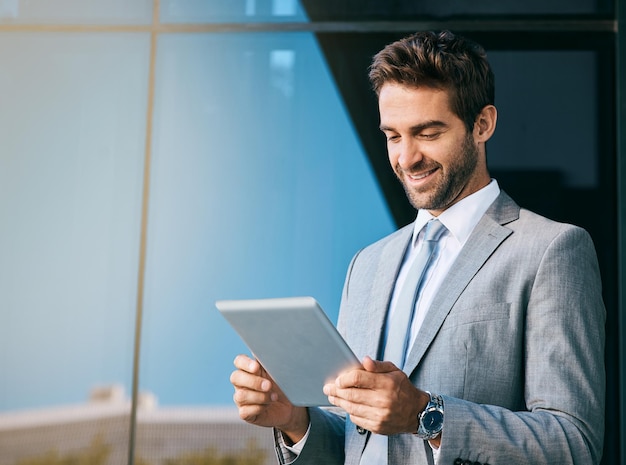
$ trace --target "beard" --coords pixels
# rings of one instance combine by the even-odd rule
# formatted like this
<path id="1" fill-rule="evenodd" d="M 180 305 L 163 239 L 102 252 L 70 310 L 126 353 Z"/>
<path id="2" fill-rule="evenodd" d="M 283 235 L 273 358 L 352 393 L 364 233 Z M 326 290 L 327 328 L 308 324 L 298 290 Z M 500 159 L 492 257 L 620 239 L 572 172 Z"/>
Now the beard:
<path id="1" fill-rule="evenodd" d="M 445 169 L 440 163 L 424 158 L 406 171 L 396 165 L 394 171 L 404 188 L 410 203 L 417 209 L 423 209 L 435 211 L 445 210 L 455 202 L 475 172 L 478 162 L 479 154 L 471 133 L 467 133 L 460 150 L 450 161 Z M 421 172 L 438 169 L 438 179 L 434 180 L 435 184 L 421 189 L 414 188 L 406 184 L 402 173 Z"/>

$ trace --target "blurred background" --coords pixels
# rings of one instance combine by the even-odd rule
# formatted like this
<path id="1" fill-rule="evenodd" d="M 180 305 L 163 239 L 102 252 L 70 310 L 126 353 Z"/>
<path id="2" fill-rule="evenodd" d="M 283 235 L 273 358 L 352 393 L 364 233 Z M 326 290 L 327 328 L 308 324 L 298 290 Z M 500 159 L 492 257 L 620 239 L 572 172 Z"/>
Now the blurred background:
<path id="1" fill-rule="evenodd" d="M 468 1 L 265 0 L 0 0 L 0 465 L 123 464 L 159 465 L 273 463 L 270 431 L 243 425 L 232 405 L 232 389 L 228 380 L 235 355 L 248 350 L 213 306 L 218 299 L 313 295 L 335 322 L 346 268 L 355 251 L 413 220 L 415 214 L 389 167 L 375 101 L 366 77 L 371 56 L 388 43 L 417 30 L 450 29 L 480 42 L 486 49 L 496 75 L 497 132 L 487 148 L 492 175 L 522 205 L 552 218 L 584 226 L 593 236 L 600 260 L 607 311 L 607 430 L 604 463 L 623 463 L 621 303 L 624 215 L 620 193 L 624 147 L 623 13 L 617 0 Z"/>

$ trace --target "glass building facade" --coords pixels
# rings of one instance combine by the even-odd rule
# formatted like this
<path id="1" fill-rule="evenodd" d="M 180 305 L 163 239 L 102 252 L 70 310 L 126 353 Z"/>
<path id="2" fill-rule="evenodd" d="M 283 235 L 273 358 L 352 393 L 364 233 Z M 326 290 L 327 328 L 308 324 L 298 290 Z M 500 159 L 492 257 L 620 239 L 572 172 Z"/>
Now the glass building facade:
<path id="1" fill-rule="evenodd" d="M 269 457 L 266 432 L 248 428 L 234 420 L 230 376 L 234 356 L 248 350 L 213 306 L 217 299 L 313 295 L 335 322 L 346 269 L 354 252 L 412 220 L 415 214 L 389 168 L 378 124 L 376 103 L 366 80 L 371 55 L 390 41 L 419 29 L 454 29 L 484 44 L 495 71 L 500 124 L 487 152 L 492 174 L 519 203 L 552 217 L 585 226 L 596 242 L 602 269 L 609 323 L 607 340 L 608 398 L 619 405 L 620 396 L 618 183 L 620 126 L 618 4 L 607 0 L 471 2 L 414 2 L 258 0 L 56 0 L 0 0 L 0 395 L 0 465 L 22 465 L 31 460 L 92 456 L 92 463 L 158 464 L 203 455 L 226 458 L 230 455 Z M 607 411 L 606 464 L 620 460 L 620 414 Z"/>

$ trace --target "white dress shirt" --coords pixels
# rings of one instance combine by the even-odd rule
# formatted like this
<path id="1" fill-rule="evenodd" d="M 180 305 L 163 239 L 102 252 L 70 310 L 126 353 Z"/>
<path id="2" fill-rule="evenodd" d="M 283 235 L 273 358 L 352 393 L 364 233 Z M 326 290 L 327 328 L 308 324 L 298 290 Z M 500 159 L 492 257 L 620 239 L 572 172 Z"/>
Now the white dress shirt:
<path id="1" fill-rule="evenodd" d="M 433 264 L 428 268 L 422 285 L 420 294 L 417 299 L 415 311 L 411 326 L 409 352 L 426 316 L 427 310 L 430 306 L 439 288 L 468 238 L 481 218 L 489 207 L 498 196 L 500 191 L 497 181 L 493 180 L 486 187 L 461 200 L 440 214 L 437 218 L 447 229 L 439 240 L 439 251 Z M 419 210 L 414 225 L 412 244 L 407 250 L 402 267 L 396 281 L 387 318 L 387 322 L 395 310 L 396 301 L 411 265 L 418 254 L 423 244 L 424 226 L 435 217 L 425 210 Z"/>

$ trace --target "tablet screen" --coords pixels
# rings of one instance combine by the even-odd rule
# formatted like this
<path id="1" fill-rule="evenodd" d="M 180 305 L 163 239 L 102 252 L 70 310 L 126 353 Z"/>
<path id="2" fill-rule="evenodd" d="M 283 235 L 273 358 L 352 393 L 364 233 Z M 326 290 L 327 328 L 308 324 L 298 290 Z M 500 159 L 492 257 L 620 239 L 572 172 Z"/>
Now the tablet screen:
<path id="1" fill-rule="evenodd" d="M 353 353 L 315 299 L 311 297 L 293 297 L 289 298 L 239 300 L 224 300 L 216 302 L 217 308 L 238 333 L 255 356 L 282 390 L 293 405 L 302 406 L 330 406 L 327 398 L 322 391 L 324 384 L 333 381 L 339 373 L 348 368 L 361 365 L 358 359 Z"/>

